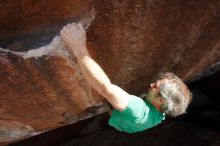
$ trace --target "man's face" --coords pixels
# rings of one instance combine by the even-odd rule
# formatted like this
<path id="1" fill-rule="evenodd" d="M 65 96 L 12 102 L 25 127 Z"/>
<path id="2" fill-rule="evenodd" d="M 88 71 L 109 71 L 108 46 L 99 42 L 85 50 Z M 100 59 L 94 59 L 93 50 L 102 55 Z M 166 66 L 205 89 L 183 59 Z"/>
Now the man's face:
<path id="1" fill-rule="evenodd" d="M 168 79 L 160 79 L 162 80 L 158 80 L 154 83 L 151 83 L 150 85 L 149 92 L 148 92 L 146 100 L 156 107 L 160 112 L 161 110 L 161 108 L 164 103 L 164 100 L 159 91 L 159 89 L 160 85 L 165 83 L 169 81 Z"/>

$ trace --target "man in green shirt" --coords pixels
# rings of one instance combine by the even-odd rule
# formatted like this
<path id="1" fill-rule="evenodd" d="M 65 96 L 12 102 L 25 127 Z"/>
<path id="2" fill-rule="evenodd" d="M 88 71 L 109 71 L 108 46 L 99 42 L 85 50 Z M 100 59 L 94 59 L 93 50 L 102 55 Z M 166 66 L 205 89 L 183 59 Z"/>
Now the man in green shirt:
<path id="1" fill-rule="evenodd" d="M 79 64 L 81 70 L 85 78 L 93 88 L 109 102 L 114 108 L 114 109 L 109 120 L 109 125 L 110 125 L 120 131 L 130 133 L 139 132 L 147 129 L 157 125 L 163 120 L 165 119 L 165 114 L 172 117 L 175 117 L 184 113 L 186 110 L 191 100 L 191 94 L 187 87 L 182 80 L 172 73 L 168 73 L 162 74 L 158 80 L 154 83 L 150 84 L 149 91 L 144 99 L 129 94 L 125 91 L 119 87 L 111 83 L 108 77 L 97 63 L 90 56 L 86 47 L 86 33 L 81 23 L 77 24 L 73 23 L 66 26 L 61 30 L 61 38 L 65 41 L 76 57 Z"/>

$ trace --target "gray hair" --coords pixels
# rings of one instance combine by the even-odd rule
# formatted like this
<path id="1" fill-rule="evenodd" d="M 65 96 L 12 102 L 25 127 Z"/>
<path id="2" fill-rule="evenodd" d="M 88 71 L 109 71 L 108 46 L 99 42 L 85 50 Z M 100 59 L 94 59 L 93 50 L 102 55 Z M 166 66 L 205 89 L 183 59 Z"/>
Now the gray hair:
<path id="1" fill-rule="evenodd" d="M 169 116 L 174 117 L 175 117 L 184 113 L 185 113 L 188 106 L 191 101 L 192 97 L 192 95 L 187 87 L 182 80 L 172 73 L 165 73 L 160 76 L 161 79 L 168 79 L 169 81 L 160 85 L 159 90 L 160 93 L 162 97 L 163 98 L 165 99 L 165 103 L 162 107 L 162 111 Z"/>

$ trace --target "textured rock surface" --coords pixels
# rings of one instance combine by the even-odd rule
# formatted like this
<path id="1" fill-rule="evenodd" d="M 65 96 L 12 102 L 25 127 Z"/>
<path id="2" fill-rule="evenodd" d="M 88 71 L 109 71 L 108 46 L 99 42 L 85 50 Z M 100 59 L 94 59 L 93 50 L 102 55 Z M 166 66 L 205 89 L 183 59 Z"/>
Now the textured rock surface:
<path id="1" fill-rule="evenodd" d="M 138 0 L 134 1 L 130 0 L 107 0 L 103 1 L 95 0 L 65 0 L 61 1 L 57 0 L 22 0 L 18 1 L 0 0 L 0 47 L 9 49 L 13 51 L 21 52 L 47 45 L 59 32 L 63 25 L 69 22 L 78 21 L 85 18 L 89 18 L 95 9 L 95 18 L 88 31 L 88 47 L 90 52 L 93 57 L 104 69 L 109 76 L 112 82 L 120 86 L 132 94 L 138 94 L 147 90 L 149 83 L 153 81 L 160 72 L 170 71 L 175 73 L 185 80 L 189 81 L 198 77 L 202 72 L 219 63 L 220 53 L 220 2 L 217 0 L 202 0 L 198 3 L 196 0 L 174 1 L 157 0 L 147 1 Z M 61 47 L 62 53 L 53 52 L 37 58 L 31 58 L 25 59 L 20 56 L 9 53 L 0 52 L 0 115 L 2 123 L 7 122 L 6 126 L 0 129 L 0 136 L 2 141 L 10 141 L 19 137 L 18 129 L 23 129 L 24 133 L 21 132 L 20 137 L 26 137 L 76 121 L 85 116 L 86 113 L 92 112 L 93 115 L 106 109 L 96 110 L 91 107 L 101 105 L 103 100 L 87 83 L 81 74 L 73 55 Z M 15 127 L 13 132 L 11 127 Z"/>
<path id="2" fill-rule="evenodd" d="M 98 107 L 99 111 L 92 107 L 103 105 L 103 99 L 95 93 L 84 79 L 76 62 L 75 57 L 64 48 L 56 48 L 54 44 L 61 46 L 59 37 L 56 37 L 50 45 L 29 51 L 25 53 L 17 53 L 14 56 L 14 52 L 10 53 L 1 53 L 0 59 L 1 81 L 0 91 L 1 93 L 1 117 L 3 124 L 8 122 L 12 124 L 5 125 L 5 128 L 0 127 L 1 131 L 2 131 L 1 136 L 7 139 L 8 135 L 9 140 L 20 137 L 18 135 L 22 136 L 29 135 L 34 135 L 47 130 L 61 126 L 66 124 L 75 122 L 79 120 L 104 111 L 104 108 Z M 46 52 L 47 56 L 39 57 Z M 14 127 L 20 129 L 19 134 Z M 20 124 L 14 124 L 13 120 L 19 123 Z M 29 130 L 21 127 L 30 127 Z M 44 51 L 49 50 L 51 51 Z"/>

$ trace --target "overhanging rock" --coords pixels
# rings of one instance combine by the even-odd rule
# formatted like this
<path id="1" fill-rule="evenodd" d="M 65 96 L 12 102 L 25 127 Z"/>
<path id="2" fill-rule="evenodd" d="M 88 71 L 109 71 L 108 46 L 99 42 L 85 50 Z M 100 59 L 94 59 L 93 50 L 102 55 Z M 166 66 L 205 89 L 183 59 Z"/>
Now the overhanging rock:
<path id="1" fill-rule="evenodd" d="M 0 124 L 0 140 L 2 144 L 27 137 L 80 120 L 81 119 L 106 111 L 105 101 L 90 87 L 81 74 L 74 55 L 67 50 L 58 36 L 60 29 L 69 22 L 77 22 L 82 20 L 85 25 L 91 23 L 87 33 L 87 45 L 92 57 L 101 65 L 106 72 L 113 83 L 120 86 L 131 94 L 139 94 L 146 91 L 150 82 L 154 81 L 159 73 L 168 71 L 175 73 L 186 81 L 194 80 L 211 67 L 219 63 L 220 59 L 220 1 L 216 0 L 204 1 L 199 2 L 195 0 L 185 1 L 175 1 L 155 0 L 149 1 L 115 0 L 109 1 L 87 0 L 82 1 L 78 0 L 65 0 L 61 1 L 57 0 L 27 0 L 13 1 L 5 0 L 0 2 L 0 47 L 2 47 L 0 54 Z"/>

